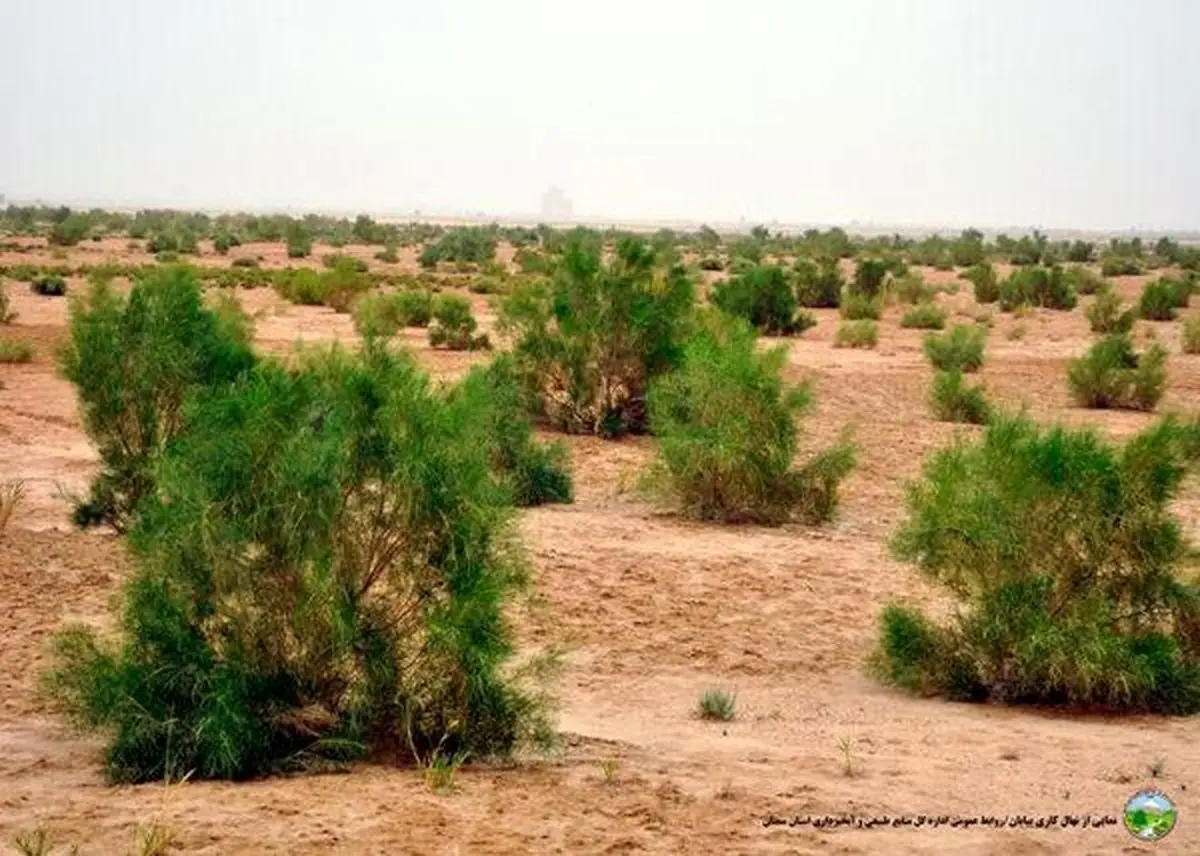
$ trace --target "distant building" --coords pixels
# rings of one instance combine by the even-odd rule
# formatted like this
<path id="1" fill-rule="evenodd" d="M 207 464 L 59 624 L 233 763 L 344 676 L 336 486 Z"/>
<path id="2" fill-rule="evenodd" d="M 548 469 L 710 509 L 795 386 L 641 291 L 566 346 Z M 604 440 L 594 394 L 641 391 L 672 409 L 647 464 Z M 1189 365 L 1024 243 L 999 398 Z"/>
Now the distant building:
<path id="1" fill-rule="evenodd" d="M 571 201 L 560 188 L 554 187 L 545 192 L 542 197 L 541 214 L 543 219 L 549 221 L 567 221 L 572 219 L 573 213 Z"/>

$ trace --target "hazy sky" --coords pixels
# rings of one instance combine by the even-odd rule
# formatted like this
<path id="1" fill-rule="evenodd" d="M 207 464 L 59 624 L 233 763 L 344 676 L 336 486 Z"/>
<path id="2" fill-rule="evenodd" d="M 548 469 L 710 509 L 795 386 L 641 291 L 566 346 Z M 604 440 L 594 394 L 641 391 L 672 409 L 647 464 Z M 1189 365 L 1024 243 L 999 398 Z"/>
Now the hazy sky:
<path id="1" fill-rule="evenodd" d="M 583 217 L 1006 226 L 1200 228 L 1200 0 L 741 0 L 737 2 L 515 0 L 0 0 L 0 193 L 19 198 L 232 207 L 273 206 L 371 211 L 452 210 L 536 214 L 545 188 L 561 185 Z"/>

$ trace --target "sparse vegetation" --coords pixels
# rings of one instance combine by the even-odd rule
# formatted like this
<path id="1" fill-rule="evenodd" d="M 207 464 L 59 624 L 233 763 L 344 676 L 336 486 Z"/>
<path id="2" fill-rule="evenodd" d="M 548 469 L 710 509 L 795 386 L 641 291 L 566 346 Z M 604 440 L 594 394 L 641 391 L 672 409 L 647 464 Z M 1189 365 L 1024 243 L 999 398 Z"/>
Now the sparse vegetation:
<path id="1" fill-rule="evenodd" d="M 1152 411 L 1165 392 L 1167 352 L 1160 345 L 1154 344 L 1141 355 L 1134 354 L 1132 341 L 1128 334 L 1115 333 L 1107 336 L 1094 344 L 1085 356 L 1071 360 L 1068 366 L 1068 385 L 1072 398 L 1081 406 L 1092 408 L 1119 408 Z"/>
<path id="2" fill-rule="evenodd" d="M 962 274 L 963 278 L 971 282 L 973 286 L 975 300 L 981 304 L 988 304 L 998 302 L 1000 295 L 999 281 L 994 268 L 990 263 L 982 262 L 971 267 Z"/>
<path id="3" fill-rule="evenodd" d="M 0 339 L 0 364 L 27 363 L 32 361 L 34 353 L 32 345 L 29 341 L 22 339 Z"/>
<path id="4" fill-rule="evenodd" d="M 1192 315 L 1185 319 L 1181 326 L 1181 351 L 1185 354 L 1200 354 L 1200 315 Z"/>
<path id="5" fill-rule="evenodd" d="M 847 293 L 842 298 L 839 308 L 840 317 L 847 321 L 855 321 L 868 320 L 875 321 L 879 319 L 883 309 L 881 297 L 868 297 L 854 293 Z"/>
<path id="6" fill-rule="evenodd" d="M 984 425 L 991 419 L 992 409 L 981 386 L 970 386 L 966 384 L 961 370 L 935 372 L 932 386 L 931 405 L 936 418 L 944 421 Z"/>
<path id="7" fill-rule="evenodd" d="M 876 347 L 878 342 L 878 330 L 876 322 L 868 319 L 841 322 L 837 330 L 834 347 L 862 348 L 871 349 Z"/>
<path id="8" fill-rule="evenodd" d="M 948 315 L 945 310 L 932 303 L 924 303 L 918 305 L 903 315 L 900 321 L 900 326 L 904 328 L 939 330 L 943 329 Z"/>
<path id="9" fill-rule="evenodd" d="M 1071 310 L 1077 305 L 1077 299 L 1069 280 L 1060 266 L 1056 265 L 1049 268 L 1030 266 L 1016 269 L 999 287 L 999 305 L 1003 311 L 1012 311 L 1021 306 L 1038 307 L 1062 310 Z"/>
<path id="10" fill-rule="evenodd" d="M 983 365 L 987 333 L 987 326 L 958 324 L 945 333 L 927 335 L 923 341 L 925 354 L 935 369 L 945 372 L 954 371 L 969 373 L 978 371 Z"/>
<path id="11" fill-rule="evenodd" d="M 1132 330 L 1137 314 L 1133 309 L 1123 309 L 1120 299 L 1110 287 L 1100 291 L 1085 312 L 1092 332 L 1104 334 L 1115 333 L 1127 333 Z"/>
<path id="12" fill-rule="evenodd" d="M 705 720 L 726 722 L 734 720 L 736 713 L 736 694 L 726 690 L 713 688 L 706 690 L 700 697 L 697 707 L 698 716 Z"/>
<path id="13" fill-rule="evenodd" d="M 1023 416 L 1006 416 L 993 422 L 978 441 L 959 440 L 927 460 L 922 478 L 909 488 L 906 519 L 891 542 L 896 554 L 955 595 L 963 607 L 949 625 L 936 625 L 915 609 L 893 603 L 882 612 L 880 641 L 871 669 L 882 680 L 913 692 L 944 694 L 954 699 L 1103 706 L 1116 709 L 1188 713 L 1200 708 L 1200 590 L 1179 573 L 1189 547 L 1167 506 L 1200 450 L 1200 423 L 1159 422 L 1119 448 L 1104 441 L 1092 429 L 1042 428 Z"/>
<path id="14" fill-rule="evenodd" d="M 432 347 L 444 347 L 451 350 L 485 350 L 490 348 L 490 342 L 486 334 L 476 335 L 477 322 L 472 313 L 469 301 L 465 298 L 455 295 L 439 295 L 434 299 L 432 309 L 432 321 L 428 333 L 429 341 Z"/>
<path id="15" fill-rule="evenodd" d="M 23 480 L 11 480 L 0 484 L 0 534 L 5 530 L 24 495 L 25 485 Z"/>

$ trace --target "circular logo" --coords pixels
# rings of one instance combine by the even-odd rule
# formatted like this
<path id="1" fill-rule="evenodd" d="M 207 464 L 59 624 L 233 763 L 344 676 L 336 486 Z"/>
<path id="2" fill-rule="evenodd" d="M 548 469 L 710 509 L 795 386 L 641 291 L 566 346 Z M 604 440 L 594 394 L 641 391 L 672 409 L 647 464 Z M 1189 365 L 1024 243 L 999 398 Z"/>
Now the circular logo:
<path id="1" fill-rule="evenodd" d="M 1159 841 L 1166 837 L 1176 826 L 1178 814 L 1175 804 L 1161 792 L 1150 790 L 1137 793 L 1126 804 L 1123 817 L 1125 827 L 1135 838 L 1145 841 Z"/>

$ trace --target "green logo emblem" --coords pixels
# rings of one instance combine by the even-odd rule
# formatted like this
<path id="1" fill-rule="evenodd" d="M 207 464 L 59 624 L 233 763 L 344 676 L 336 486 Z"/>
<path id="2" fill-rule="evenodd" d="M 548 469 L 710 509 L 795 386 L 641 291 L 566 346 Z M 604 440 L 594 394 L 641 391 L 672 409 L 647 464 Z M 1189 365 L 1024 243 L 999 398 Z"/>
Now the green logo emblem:
<path id="1" fill-rule="evenodd" d="M 1175 827 L 1178 819 L 1177 809 L 1173 802 L 1161 792 L 1150 790 L 1137 793 L 1127 803 L 1124 810 L 1124 826 L 1135 838 L 1145 841 L 1159 841 L 1166 837 Z"/>

